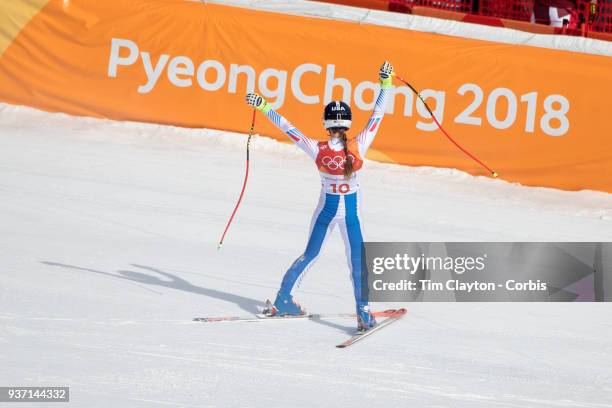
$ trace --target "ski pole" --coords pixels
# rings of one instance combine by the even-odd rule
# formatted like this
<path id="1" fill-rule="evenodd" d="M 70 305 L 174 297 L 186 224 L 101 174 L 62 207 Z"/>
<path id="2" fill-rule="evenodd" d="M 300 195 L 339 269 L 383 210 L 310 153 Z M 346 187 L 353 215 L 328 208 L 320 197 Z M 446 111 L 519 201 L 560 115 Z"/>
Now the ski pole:
<path id="1" fill-rule="evenodd" d="M 490 173 L 494 178 L 498 177 L 498 173 L 493 170 L 476 157 L 471 153 L 464 148 L 449 135 L 446 131 L 441 125 L 435 116 L 430 108 L 417 90 L 409 83 L 401 77 L 395 73 L 392 75 L 402 82 L 410 88 L 422 102 L 434 121 L 438 127 L 449 140 L 459 149 L 468 156 L 478 163 Z"/>
<path id="2" fill-rule="evenodd" d="M 250 142 L 253 134 L 255 123 L 256 114 L 256 110 L 253 108 L 253 113 L 252 120 L 247 141 L 246 152 L 246 168 L 245 177 L 243 183 L 242 189 L 237 202 L 227 224 L 216 249 L 221 249 L 224 240 L 226 235 L 235 215 L 243 197 L 245 190 L 248 178 L 249 172 L 249 158 Z"/>

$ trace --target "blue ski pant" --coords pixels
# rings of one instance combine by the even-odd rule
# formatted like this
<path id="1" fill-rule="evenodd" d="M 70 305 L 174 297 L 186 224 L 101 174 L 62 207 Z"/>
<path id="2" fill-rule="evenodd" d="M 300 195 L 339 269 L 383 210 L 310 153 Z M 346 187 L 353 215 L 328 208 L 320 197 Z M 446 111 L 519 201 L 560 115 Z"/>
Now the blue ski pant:
<path id="1" fill-rule="evenodd" d="M 284 275 L 280 289 L 281 293 L 292 293 L 299 285 L 306 272 L 316 261 L 326 240 L 336 225 L 338 226 L 344 241 L 347 258 L 356 301 L 358 303 L 368 300 L 362 298 L 362 275 L 362 246 L 363 240 L 360 210 L 361 196 L 359 191 L 345 195 L 338 195 L 326 193 L 322 190 L 319 203 L 313 215 L 308 242 L 304 253 L 297 258 Z"/>

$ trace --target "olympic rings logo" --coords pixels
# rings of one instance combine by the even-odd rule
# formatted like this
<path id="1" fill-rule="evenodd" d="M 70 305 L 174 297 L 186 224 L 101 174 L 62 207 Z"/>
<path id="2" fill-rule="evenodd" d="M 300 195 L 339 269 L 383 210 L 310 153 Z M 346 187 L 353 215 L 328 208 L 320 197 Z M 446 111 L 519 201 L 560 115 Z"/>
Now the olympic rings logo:
<path id="1" fill-rule="evenodd" d="M 326 156 L 322 158 L 322 162 L 324 166 L 325 166 L 331 170 L 335 170 L 339 169 L 344 170 L 346 160 L 343 156 L 338 155 L 333 157 Z M 349 154 L 349 159 L 354 163 L 354 156 Z"/>

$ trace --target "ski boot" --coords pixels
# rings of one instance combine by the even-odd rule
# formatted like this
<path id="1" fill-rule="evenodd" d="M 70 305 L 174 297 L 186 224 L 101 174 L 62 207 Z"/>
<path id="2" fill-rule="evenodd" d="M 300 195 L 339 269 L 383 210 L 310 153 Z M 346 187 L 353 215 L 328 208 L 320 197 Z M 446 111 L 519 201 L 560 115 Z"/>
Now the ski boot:
<path id="1" fill-rule="evenodd" d="M 279 292 L 273 305 L 268 299 L 264 308 L 261 313 L 270 316 L 297 316 L 306 314 L 305 310 L 296 302 L 290 294 L 286 295 L 282 294 Z"/>
<path id="2" fill-rule="evenodd" d="M 376 325 L 376 321 L 374 316 L 371 312 L 368 303 L 357 303 L 357 311 L 358 331 L 365 331 L 375 326 Z"/>

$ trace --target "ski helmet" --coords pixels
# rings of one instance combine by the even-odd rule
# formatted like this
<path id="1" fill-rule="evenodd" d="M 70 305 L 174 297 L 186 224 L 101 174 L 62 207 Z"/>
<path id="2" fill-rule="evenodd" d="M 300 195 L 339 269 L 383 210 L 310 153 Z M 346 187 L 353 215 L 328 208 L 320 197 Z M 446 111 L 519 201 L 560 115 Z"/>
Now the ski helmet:
<path id="1" fill-rule="evenodd" d="M 323 121 L 325 129 L 336 127 L 349 128 L 351 127 L 352 119 L 352 114 L 349 105 L 342 101 L 332 101 L 325 106 L 324 112 L 324 116 Z"/>

